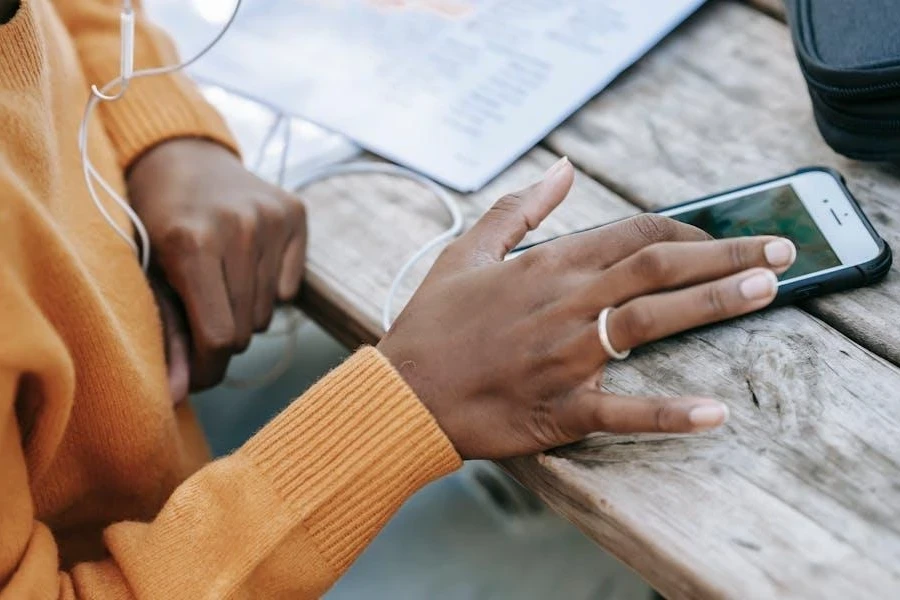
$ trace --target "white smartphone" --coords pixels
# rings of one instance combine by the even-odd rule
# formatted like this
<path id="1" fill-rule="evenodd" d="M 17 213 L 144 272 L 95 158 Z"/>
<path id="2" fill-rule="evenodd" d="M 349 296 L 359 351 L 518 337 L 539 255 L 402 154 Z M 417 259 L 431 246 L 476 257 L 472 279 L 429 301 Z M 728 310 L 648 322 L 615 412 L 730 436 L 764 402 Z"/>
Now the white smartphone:
<path id="1" fill-rule="evenodd" d="M 659 210 L 659 214 L 696 226 L 716 238 L 725 238 L 758 235 L 776 235 L 790 239 L 797 247 L 796 263 L 779 278 L 779 291 L 776 303 L 783 304 L 823 294 L 874 283 L 884 277 L 890 268 L 892 256 L 889 246 L 877 233 L 847 188 L 840 174 L 828 168 L 813 167 L 785 176 Z"/>

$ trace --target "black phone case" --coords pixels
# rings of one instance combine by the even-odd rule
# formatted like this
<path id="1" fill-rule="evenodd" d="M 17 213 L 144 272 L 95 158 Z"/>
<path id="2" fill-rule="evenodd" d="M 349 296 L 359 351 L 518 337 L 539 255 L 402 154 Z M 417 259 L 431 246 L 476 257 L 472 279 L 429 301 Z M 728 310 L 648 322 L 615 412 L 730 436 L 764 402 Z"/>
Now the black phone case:
<path id="1" fill-rule="evenodd" d="M 828 167 L 817 166 L 799 169 L 795 172 L 700 198 L 660 209 L 653 212 L 662 212 L 708 199 L 740 191 L 803 173 L 808 172 L 826 172 L 837 180 L 841 188 L 851 201 L 851 205 L 867 229 L 879 245 L 880 253 L 876 258 L 864 264 L 821 275 L 789 284 L 781 285 L 773 305 L 777 306 L 794 303 L 808 298 L 868 285 L 878 282 L 886 276 L 892 264 L 892 251 L 889 245 L 877 232 L 846 185 L 846 180 L 840 172 Z"/>
<path id="2" fill-rule="evenodd" d="M 841 188 L 851 201 L 851 205 L 867 229 L 879 245 L 880 253 L 876 258 L 864 264 L 821 275 L 800 281 L 780 286 L 774 305 L 779 306 L 792 303 L 812 297 L 868 285 L 878 282 L 886 276 L 892 264 L 892 250 L 885 240 L 878 234 L 862 210 L 858 202 L 848 188 L 842 174 L 832 168 L 819 166 L 800 169 L 792 173 L 713 194 L 662 208 L 652 212 L 659 213 L 720 196 L 733 193 L 807 172 L 826 172 L 837 180 Z M 515 251 L 522 251 L 558 238 L 552 238 L 537 243 L 519 247 Z M 572 233 L 588 231 L 607 225 L 607 223 Z"/>

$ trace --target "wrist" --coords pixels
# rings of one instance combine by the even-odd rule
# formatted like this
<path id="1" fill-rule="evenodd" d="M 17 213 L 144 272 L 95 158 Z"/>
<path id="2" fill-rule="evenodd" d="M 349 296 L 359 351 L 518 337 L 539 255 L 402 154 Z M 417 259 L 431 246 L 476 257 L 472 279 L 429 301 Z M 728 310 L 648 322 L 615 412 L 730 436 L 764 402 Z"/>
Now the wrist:
<path id="1" fill-rule="evenodd" d="M 239 450 L 239 454 L 250 459 L 286 504 L 290 513 L 300 519 L 319 550 L 331 564 L 345 566 L 366 546 L 398 508 L 422 486 L 459 468 L 461 460 L 413 394 L 382 355 L 372 348 L 363 348 L 317 383 L 268 424 Z"/>
<path id="2" fill-rule="evenodd" d="M 429 361 L 428 357 L 419 357 L 408 348 L 403 348 L 403 344 L 398 343 L 388 334 L 376 347 L 381 356 L 390 364 L 397 375 L 429 413 L 438 427 L 461 456 L 465 457 L 460 450 L 453 432 L 457 429 L 453 426 L 452 411 L 441 411 L 441 404 L 438 400 L 441 390 L 436 390 L 431 380 L 425 373 L 428 366 L 422 361 Z M 446 396 L 447 390 L 442 390 Z"/>
<path id="3" fill-rule="evenodd" d="M 189 168 L 198 155 L 211 153 L 219 155 L 226 160 L 233 160 L 242 166 L 240 158 L 231 148 L 211 139 L 193 136 L 168 138 L 152 146 L 134 160 L 128 168 L 126 175 L 129 185 L 132 183 L 133 176 L 139 171 L 152 169 L 159 167 L 168 169 L 174 166 L 178 168 Z"/>

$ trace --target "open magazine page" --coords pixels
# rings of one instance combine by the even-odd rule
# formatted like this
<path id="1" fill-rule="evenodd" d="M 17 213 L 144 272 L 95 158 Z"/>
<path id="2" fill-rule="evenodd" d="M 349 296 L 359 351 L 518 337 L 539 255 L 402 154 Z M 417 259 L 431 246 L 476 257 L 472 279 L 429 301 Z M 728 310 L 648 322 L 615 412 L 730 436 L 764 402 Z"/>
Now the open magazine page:
<path id="1" fill-rule="evenodd" d="M 624 70 L 700 5 L 702 0 L 304 0 L 246 0 L 232 31 L 193 70 L 199 77 L 263 98 L 288 112 L 345 135 L 371 151 L 419 171 L 459 191 L 473 191 L 483 186 Z M 146 0 L 149 13 L 175 36 L 185 56 L 212 38 L 230 14 L 232 4 L 216 0 Z"/>

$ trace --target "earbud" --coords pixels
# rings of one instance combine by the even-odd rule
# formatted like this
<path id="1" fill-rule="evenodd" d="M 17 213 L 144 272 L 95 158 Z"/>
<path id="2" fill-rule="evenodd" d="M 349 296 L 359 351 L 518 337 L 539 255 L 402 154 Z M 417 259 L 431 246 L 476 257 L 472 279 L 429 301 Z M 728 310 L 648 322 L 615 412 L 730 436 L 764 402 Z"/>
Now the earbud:
<path id="1" fill-rule="evenodd" d="M 124 198 L 118 194 L 97 172 L 90 160 L 88 145 L 88 135 L 90 120 L 98 103 L 117 101 L 125 95 L 131 81 L 138 78 L 175 73 L 188 67 L 204 56 L 216 45 L 232 26 L 242 5 L 242 0 L 236 0 L 233 13 L 217 36 L 192 58 L 179 64 L 134 71 L 135 35 L 135 14 L 133 8 L 133 0 L 123 0 L 120 18 L 120 73 L 118 77 L 102 86 L 92 85 L 91 92 L 80 127 L 79 144 L 82 161 L 83 174 L 88 191 L 98 211 L 111 228 L 129 245 L 138 257 L 142 268 L 145 272 L 149 268 L 150 254 L 149 236 L 143 223 Z M 99 198 L 95 184 L 99 186 L 128 217 L 131 222 L 140 241 L 139 245 L 133 240 L 131 235 L 115 221 Z"/>
<path id="2" fill-rule="evenodd" d="M 119 91 L 114 95 L 105 95 L 96 85 L 92 85 L 92 94 L 104 101 L 114 101 L 122 97 L 127 89 L 133 75 L 134 57 L 135 23 L 135 17 L 131 0 L 124 0 L 120 20 L 120 62 Z"/>
<path id="3" fill-rule="evenodd" d="M 88 136 L 90 120 L 98 103 L 117 101 L 124 96 L 132 80 L 143 77 L 171 74 L 187 68 L 207 54 L 231 28 L 239 12 L 243 0 L 236 0 L 232 14 L 217 36 L 192 58 L 180 64 L 134 71 L 135 35 L 135 16 L 131 0 L 123 0 L 120 21 L 120 75 L 100 88 L 94 84 L 80 126 L 79 141 L 84 179 L 89 193 L 99 213 L 109 225 L 135 252 L 144 271 L 148 271 L 150 258 L 149 236 L 145 226 L 126 200 L 115 191 L 101 176 L 90 161 L 88 146 Z M 403 167 L 378 163 L 357 162 L 335 165 L 308 173 L 294 187 L 298 189 L 331 177 L 355 174 L 381 174 L 409 179 L 427 187 L 445 207 L 452 221 L 448 229 L 422 246 L 400 269 L 392 282 L 382 313 L 382 323 L 386 332 L 391 326 L 393 318 L 393 301 L 409 271 L 432 250 L 450 241 L 462 233 L 464 225 L 463 215 L 456 200 L 444 189 L 426 177 Z M 113 218 L 99 198 L 95 185 L 99 185 L 129 218 L 139 239 L 139 245 Z M 279 185 L 284 186 L 290 131 L 290 119 L 273 106 L 263 103 L 279 115 L 271 133 L 284 121 L 286 127 L 279 172 Z M 270 382 L 290 366 L 291 351 L 285 355 L 275 370 L 256 382 L 231 382 L 240 387 L 254 387 Z M 296 331 L 299 321 L 292 317 L 288 332 Z M 228 91 L 255 101 L 260 101 L 236 90 Z"/>

